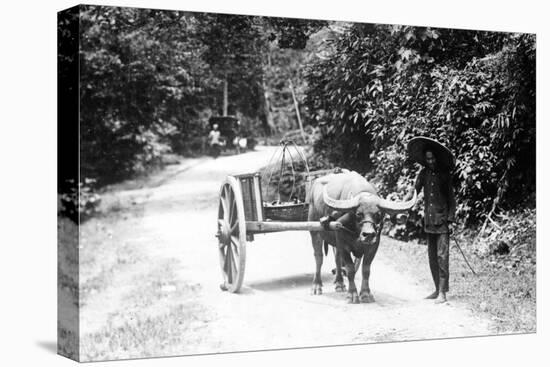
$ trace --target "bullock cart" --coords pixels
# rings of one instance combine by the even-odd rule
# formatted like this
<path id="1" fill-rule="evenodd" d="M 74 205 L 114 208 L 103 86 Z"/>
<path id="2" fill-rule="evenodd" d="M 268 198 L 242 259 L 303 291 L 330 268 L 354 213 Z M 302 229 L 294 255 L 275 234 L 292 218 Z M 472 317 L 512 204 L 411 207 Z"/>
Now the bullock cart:
<path id="1" fill-rule="evenodd" d="M 331 173 L 338 173 L 340 169 L 323 170 L 310 172 L 305 158 L 296 145 L 291 142 L 282 142 L 282 159 L 280 167 L 285 168 L 285 157 L 292 157 L 290 151 L 293 147 L 305 163 L 306 173 L 300 173 L 305 191 L 305 200 L 296 202 L 291 200 L 292 196 L 288 197 L 291 201 L 273 203 L 264 201 L 262 191 L 262 174 L 258 172 L 231 176 L 227 176 L 220 188 L 216 236 L 218 240 L 220 265 L 224 282 L 220 287 L 224 290 L 235 293 L 239 292 L 244 278 L 246 259 L 246 247 L 247 243 L 254 241 L 254 235 L 261 234 L 288 231 L 322 231 L 326 230 L 319 221 L 307 221 L 308 201 L 309 192 L 314 179 Z M 342 224 L 338 222 L 329 222 L 328 230 L 335 231 L 342 229 Z M 293 178 L 299 176 L 293 172 Z M 294 166 L 291 160 L 292 170 Z"/>

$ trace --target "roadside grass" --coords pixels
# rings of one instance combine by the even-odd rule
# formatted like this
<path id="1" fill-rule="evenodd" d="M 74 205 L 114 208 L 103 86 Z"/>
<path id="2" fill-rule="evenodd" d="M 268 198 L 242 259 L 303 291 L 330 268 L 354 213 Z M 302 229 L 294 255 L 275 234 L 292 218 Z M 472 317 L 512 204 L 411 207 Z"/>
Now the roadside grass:
<path id="1" fill-rule="evenodd" d="M 186 351 L 185 345 L 193 346 L 204 342 L 204 332 L 197 332 L 208 326 L 209 318 L 199 300 L 200 285 L 178 282 L 174 270 L 177 260 L 168 260 L 158 263 L 151 271 L 142 274 L 138 274 L 131 280 L 136 287 L 122 297 L 124 307 L 109 314 L 106 325 L 98 331 L 82 335 L 82 360 L 98 360 L 121 359 L 155 357 L 182 354 Z"/>
<path id="2" fill-rule="evenodd" d="M 80 360 L 85 361 L 94 361 L 169 356 L 185 353 L 188 346 L 196 349 L 196 345 L 208 344 L 209 340 L 202 340 L 208 333 L 207 329 L 210 316 L 200 302 L 200 284 L 179 280 L 175 272 L 181 265 L 175 258 L 148 258 L 141 249 L 152 244 L 146 229 L 135 231 L 136 226 L 140 226 L 149 190 L 138 190 L 124 191 L 125 187 L 117 187 L 105 192 L 100 214 L 91 218 L 80 227 L 80 305 L 85 329 L 80 329 Z"/>
<path id="3" fill-rule="evenodd" d="M 133 227 L 139 224 L 144 212 L 144 205 L 150 193 L 147 189 L 156 179 L 161 179 L 172 172 L 166 168 L 164 172 L 159 172 L 112 185 L 104 189 L 101 202 L 95 215 L 80 225 L 79 258 L 80 264 L 80 302 L 81 306 L 85 305 L 89 297 L 105 289 L 112 281 L 113 276 L 124 271 L 125 267 L 131 266 L 143 260 L 139 250 L 138 242 L 147 243 L 147 238 L 140 239 L 135 237 Z"/>
<path id="4" fill-rule="evenodd" d="M 115 325 L 108 323 L 103 330 L 83 336 L 81 343 L 82 361 L 98 361 L 116 359 L 123 359 L 171 356 L 185 353 L 185 345 L 198 345 L 201 341 L 197 330 L 204 327 L 203 322 L 196 316 L 201 314 L 201 306 L 195 302 L 188 302 L 170 308 L 167 312 L 157 315 L 151 316 L 141 313 L 126 313 L 127 318 L 122 325 Z"/>
<path id="5" fill-rule="evenodd" d="M 456 246 L 451 238 L 450 261 L 450 283 L 449 302 L 463 302 L 472 310 L 485 315 L 492 320 L 491 331 L 498 334 L 507 333 L 527 333 L 536 331 L 536 264 L 527 261 L 516 265 L 513 269 L 495 266 L 494 262 L 486 257 L 480 257 L 468 248 L 468 243 L 461 242 L 460 246 L 477 274 L 473 275 Z M 382 244 L 379 251 L 401 272 L 415 277 L 431 287 L 433 283 L 429 269 L 426 244 L 412 241 L 408 242 L 403 242 L 384 236 Z"/>
<path id="6" fill-rule="evenodd" d="M 127 221 L 133 222 L 134 218 L 130 218 L 127 213 L 122 212 L 112 213 L 101 218 L 92 218 L 80 228 L 80 303 L 81 307 L 85 306 L 90 297 L 100 292 L 111 284 L 113 278 L 117 273 L 121 273 L 125 267 L 135 264 L 141 260 L 141 256 L 135 247 L 126 242 L 128 239 L 128 232 L 125 231 L 121 232 L 116 229 L 123 226 L 120 222 Z"/>
<path id="7" fill-rule="evenodd" d="M 69 219 L 63 216 L 58 216 L 58 260 L 57 283 L 58 310 L 57 333 L 57 349 L 59 354 L 75 359 L 78 359 L 78 299 L 79 295 L 78 282 L 79 266 L 78 259 L 78 226 Z"/>
<path id="8" fill-rule="evenodd" d="M 67 290 L 73 295 L 75 300 L 77 300 L 78 296 L 79 264 L 78 239 L 78 226 L 71 220 L 63 216 L 58 216 L 58 223 L 57 221 L 58 230 L 58 288 Z"/>

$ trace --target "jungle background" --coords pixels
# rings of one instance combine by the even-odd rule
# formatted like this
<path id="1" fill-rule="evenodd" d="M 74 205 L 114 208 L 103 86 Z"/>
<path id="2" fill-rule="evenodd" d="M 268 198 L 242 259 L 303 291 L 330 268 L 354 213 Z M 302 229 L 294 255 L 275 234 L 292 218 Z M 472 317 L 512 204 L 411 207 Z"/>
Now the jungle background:
<path id="1" fill-rule="evenodd" d="M 233 114 L 261 144 L 277 144 L 281 138 L 290 137 L 303 146 L 313 169 L 343 167 L 356 170 L 373 182 L 383 197 L 402 198 L 412 186 L 419 167 L 406 158 L 406 142 L 415 135 L 434 137 L 452 149 L 458 161 L 453 173 L 457 203 L 457 236 L 482 277 L 502 279 L 507 285 L 472 280 L 464 294 L 483 283 L 486 288 L 474 300 L 480 309 L 506 316 L 518 311 L 534 320 L 536 251 L 536 114 L 535 95 L 536 35 L 452 29 L 168 11 L 146 9 L 81 6 L 80 19 L 79 59 L 59 54 L 60 71 L 78 61 L 80 68 L 80 149 L 81 159 L 79 191 L 66 192 L 75 185 L 60 178 L 61 196 L 60 214 L 81 222 L 94 215 L 104 189 L 123 180 L 143 176 L 165 165 L 168 157 L 202 155 L 209 116 Z M 404 225 L 387 225 L 387 234 L 400 240 L 422 239 L 422 205 L 417 205 Z M 502 310 L 498 303 L 504 296 L 512 300 L 509 310 Z M 60 31 L 60 44 L 76 35 Z M 300 132 L 296 104 L 304 126 L 305 142 Z M 497 293 L 494 303 L 482 297 Z M 72 19 L 60 19 L 60 29 Z M 297 101 L 293 101 L 291 84 Z"/>

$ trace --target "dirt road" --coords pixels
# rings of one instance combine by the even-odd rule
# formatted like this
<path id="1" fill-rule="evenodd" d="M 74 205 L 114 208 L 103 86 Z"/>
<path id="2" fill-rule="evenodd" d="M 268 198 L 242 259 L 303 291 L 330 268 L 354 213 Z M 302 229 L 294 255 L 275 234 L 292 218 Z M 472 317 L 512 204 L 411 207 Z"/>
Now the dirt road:
<path id="1" fill-rule="evenodd" d="M 81 352 L 83 360 L 94 359 L 130 358 L 158 355 L 206 353 L 423 339 L 488 334 L 489 323 L 471 312 L 451 296 L 447 304 L 437 305 L 422 298 L 431 291 L 431 284 L 421 284 L 415 279 L 398 273 L 383 249 L 392 242 L 384 238 L 372 266 L 371 286 L 376 303 L 353 305 L 345 303 L 345 294 L 335 293 L 330 272 L 334 264 L 331 252 L 325 259 L 323 268 L 324 294 L 316 296 L 309 295 L 314 261 L 308 232 L 297 232 L 257 235 L 254 242 L 247 246 L 246 274 L 241 295 L 220 291 L 221 276 L 215 235 L 219 185 L 226 175 L 254 171 L 266 163 L 272 154 L 272 148 L 259 147 L 256 152 L 226 157 L 188 161 L 184 165 L 171 168 L 174 172 L 150 187 L 116 193 L 120 197 L 129 198 L 135 210 L 127 213 L 124 205 L 116 219 L 100 218 L 92 220 L 82 228 L 81 277 L 84 299 L 80 317 L 83 348 Z"/>

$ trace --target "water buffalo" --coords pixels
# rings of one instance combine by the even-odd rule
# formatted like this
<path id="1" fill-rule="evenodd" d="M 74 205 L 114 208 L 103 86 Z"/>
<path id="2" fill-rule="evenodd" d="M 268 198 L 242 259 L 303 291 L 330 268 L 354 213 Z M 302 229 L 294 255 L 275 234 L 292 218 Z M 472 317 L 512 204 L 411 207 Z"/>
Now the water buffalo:
<path id="1" fill-rule="evenodd" d="M 374 302 L 374 298 L 370 291 L 369 284 L 370 266 L 378 248 L 383 221 L 385 214 L 393 215 L 406 212 L 412 208 L 416 201 L 416 192 L 411 200 L 403 202 L 395 202 L 379 197 L 374 186 L 358 173 L 349 170 L 342 173 L 332 174 L 313 180 L 308 200 L 309 204 L 308 221 L 326 221 L 327 216 L 344 224 L 344 230 L 333 231 L 310 232 L 313 246 L 316 265 L 312 288 L 312 294 L 322 294 L 322 284 L 320 273 L 323 260 L 323 242 L 336 247 L 336 291 L 346 291 L 342 275 L 342 266 L 344 264 L 349 283 L 349 303 Z M 360 293 L 358 294 L 354 280 L 356 269 L 351 254 L 359 260 L 363 256 L 362 267 L 362 274 L 363 278 Z"/>

